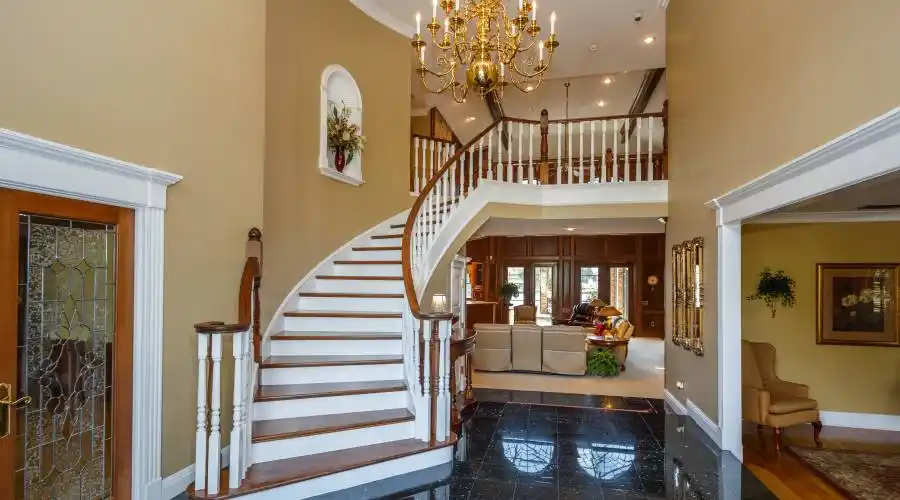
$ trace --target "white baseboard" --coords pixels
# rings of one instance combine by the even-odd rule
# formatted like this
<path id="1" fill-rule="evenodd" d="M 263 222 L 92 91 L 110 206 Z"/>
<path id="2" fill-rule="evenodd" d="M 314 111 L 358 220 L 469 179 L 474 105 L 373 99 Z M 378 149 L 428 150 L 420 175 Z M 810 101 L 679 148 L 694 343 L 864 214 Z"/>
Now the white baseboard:
<path id="1" fill-rule="evenodd" d="M 162 494 L 161 498 L 164 500 L 170 500 L 184 492 L 194 479 L 194 465 L 192 464 L 167 477 L 162 480 Z M 229 463 L 230 453 L 230 447 L 226 446 L 221 451 L 221 461 L 223 469 L 227 467 Z"/>
<path id="2" fill-rule="evenodd" d="M 716 446 L 721 448 L 721 431 L 718 425 L 714 422 L 698 407 L 689 399 L 685 400 L 688 413 L 695 422 L 711 439 Z"/>
<path id="3" fill-rule="evenodd" d="M 686 408 L 672 393 L 667 390 L 664 390 L 664 399 L 669 405 L 675 413 L 680 415 L 684 415 L 688 413 Z"/>
<path id="4" fill-rule="evenodd" d="M 826 426 L 843 427 L 850 427 L 862 429 L 879 430 L 900 431 L 900 415 L 873 414 L 821 411 L 820 416 L 822 423 Z"/>

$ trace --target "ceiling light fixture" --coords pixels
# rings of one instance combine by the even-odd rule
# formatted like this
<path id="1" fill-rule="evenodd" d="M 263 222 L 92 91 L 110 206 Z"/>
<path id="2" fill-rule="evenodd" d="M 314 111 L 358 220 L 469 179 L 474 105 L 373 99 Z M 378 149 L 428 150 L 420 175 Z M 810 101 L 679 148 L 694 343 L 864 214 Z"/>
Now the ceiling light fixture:
<path id="1" fill-rule="evenodd" d="M 654 43 L 654 42 L 656 38 L 653 36 L 648 36 L 643 39 L 643 42 L 648 45 Z"/>
<path id="2" fill-rule="evenodd" d="M 417 57 L 416 72 L 427 90 L 436 94 L 449 93 L 457 103 L 462 101 L 471 89 L 483 97 L 492 92 L 499 98 L 507 85 L 511 84 L 520 90 L 525 91 L 526 82 L 533 82 L 534 87 L 539 87 L 559 45 L 556 34 L 556 13 L 551 11 L 549 36 L 543 40 L 539 38 L 542 29 L 537 22 L 537 1 L 516 0 L 515 7 L 508 9 L 506 0 L 432 0 L 432 20 L 425 25 L 425 31 L 430 32 L 430 44 L 422 37 L 422 15 L 416 13 L 416 31 L 411 42 Z M 436 50 L 435 63 L 429 68 L 426 57 L 426 48 L 429 44 Z M 443 23 L 439 22 L 438 15 L 439 7 L 444 15 Z"/>
<path id="3" fill-rule="evenodd" d="M 576 230 L 576 228 L 574 227 L 565 227 L 564 229 L 569 232 L 572 232 Z"/>
<path id="4" fill-rule="evenodd" d="M 597 105 L 600 107 L 604 107 L 606 106 L 606 102 L 603 100 L 601 100 L 597 102 Z"/>
<path id="5" fill-rule="evenodd" d="M 530 92 L 534 90 L 534 86 L 532 85 L 528 85 L 527 87 L 526 85 L 525 91 Z"/>
<path id="6" fill-rule="evenodd" d="M 614 80 L 611 77 L 607 76 L 602 80 L 603 84 L 607 85 L 611 85 L 612 84 Z"/>
<path id="7" fill-rule="evenodd" d="M 476 117 L 472 116 L 468 116 L 466 119 L 466 122 L 471 122 L 476 120 Z"/>

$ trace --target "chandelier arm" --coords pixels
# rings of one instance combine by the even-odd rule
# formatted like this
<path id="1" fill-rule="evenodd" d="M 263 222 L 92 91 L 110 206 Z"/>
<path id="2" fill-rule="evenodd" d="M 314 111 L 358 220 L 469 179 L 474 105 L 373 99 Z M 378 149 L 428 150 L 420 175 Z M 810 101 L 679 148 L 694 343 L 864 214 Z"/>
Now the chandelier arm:
<path id="1" fill-rule="evenodd" d="M 439 94 L 444 92 L 454 84 L 455 80 L 452 78 L 444 78 L 426 69 L 426 72 L 420 73 L 420 78 L 422 82 L 424 88 L 428 91 L 432 93 Z M 430 74 L 437 77 L 439 85 L 437 89 L 432 88 L 428 85 L 427 78 L 426 74 Z"/>

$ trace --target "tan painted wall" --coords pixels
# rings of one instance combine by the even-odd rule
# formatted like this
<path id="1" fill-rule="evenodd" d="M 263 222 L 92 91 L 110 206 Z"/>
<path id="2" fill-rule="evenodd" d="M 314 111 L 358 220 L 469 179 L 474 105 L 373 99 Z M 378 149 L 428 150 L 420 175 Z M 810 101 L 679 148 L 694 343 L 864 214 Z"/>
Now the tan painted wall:
<path id="1" fill-rule="evenodd" d="M 900 3 L 895 0 L 870 0 L 850 4 L 833 0 L 762 0 L 751 2 L 712 0 L 671 1 L 667 13 L 667 84 L 669 95 L 670 198 L 667 245 L 697 236 L 706 237 L 706 357 L 700 358 L 667 343 L 666 388 L 681 399 L 690 398 L 713 420 L 717 420 L 716 297 L 716 247 L 714 215 L 703 203 L 764 173 L 893 108 L 899 102 L 900 66 L 881 63 L 895 59 L 900 36 L 895 23 L 900 16 Z M 676 391 L 676 381 L 685 380 L 685 391 Z"/>
<path id="2" fill-rule="evenodd" d="M 410 206 L 414 199 L 409 195 L 410 81 L 410 49 L 407 39 L 370 18 L 347 1 L 323 0 L 269 0 L 268 7 L 266 80 L 267 90 L 265 189 L 264 211 L 266 219 L 262 318 L 266 322 L 295 284 L 324 258 L 354 236 Z M 365 185 L 355 187 L 324 177 L 318 171 L 320 93 L 321 75 L 326 66 L 337 63 L 343 66 L 351 73 L 361 90 L 363 106 L 363 131 L 369 142 L 362 156 Z"/>
<path id="3" fill-rule="evenodd" d="M 0 91 L 0 126 L 128 161 L 181 174 L 185 180 L 170 189 L 166 221 L 163 413 L 163 476 L 173 473 L 192 462 L 195 418 L 196 339 L 191 325 L 202 320 L 236 320 L 238 281 L 244 259 L 244 244 L 249 227 L 262 224 L 264 132 L 264 60 L 265 2 L 243 0 L 86 0 L 78 2 L 4 2 L 0 19 L 0 67 L 4 68 Z"/>
<path id="4" fill-rule="evenodd" d="M 812 397 L 818 400 L 821 410 L 857 413 L 900 414 L 900 349 L 883 347 L 816 345 L 816 263 L 900 262 L 900 223 L 854 223 L 846 224 L 755 225 L 744 226 L 742 241 L 742 297 L 754 293 L 758 282 L 758 273 L 767 266 L 775 270 L 783 270 L 796 281 L 796 305 L 792 308 L 779 308 L 774 319 L 763 302 L 743 302 L 742 335 L 747 340 L 769 342 L 777 348 L 777 368 L 780 378 L 809 385 Z"/>

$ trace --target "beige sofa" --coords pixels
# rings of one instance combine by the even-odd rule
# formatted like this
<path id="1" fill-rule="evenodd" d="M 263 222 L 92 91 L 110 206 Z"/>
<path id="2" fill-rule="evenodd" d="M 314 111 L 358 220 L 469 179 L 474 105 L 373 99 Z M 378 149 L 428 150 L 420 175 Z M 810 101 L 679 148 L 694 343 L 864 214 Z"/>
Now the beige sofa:
<path id="1" fill-rule="evenodd" d="M 585 330 L 580 327 L 558 326 L 508 325 L 476 323 L 473 327 L 477 335 L 475 342 L 474 360 L 473 365 L 476 370 L 489 371 L 517 371 L 540 372 L 573 375 L 584 375 L 586 371 Z"/>
<path id="2" fill-rule="evenodd" d="M 475 370 L 492 371 L 507 371 L 512 370 L 512 354 L 511 329 L 510 325 L 477 323 L 472 326 L 477 334 L 475 350 L 473 356 L 473 366 Z"/>
<path id="3" fill-rule="evenodd" d="M 512 369 L 516 371 L 531 371 L 540 372 L 542 369 L 542 327 L 534 325 L 512 325 Z"/>
<path id="4" fill-rule="evenodd" d="M 586 360 L 585 333 L 583 327 L 569 326 L 548 326 L 543 328 L 542 365 L 541 369 L 543 372 L 573 375 L 584 375 L 586 371 Z"/>

